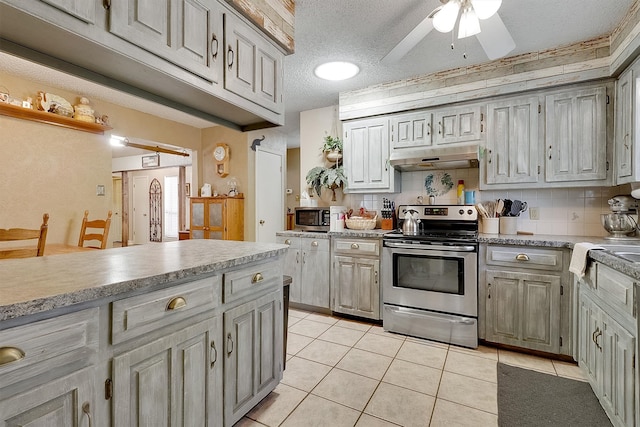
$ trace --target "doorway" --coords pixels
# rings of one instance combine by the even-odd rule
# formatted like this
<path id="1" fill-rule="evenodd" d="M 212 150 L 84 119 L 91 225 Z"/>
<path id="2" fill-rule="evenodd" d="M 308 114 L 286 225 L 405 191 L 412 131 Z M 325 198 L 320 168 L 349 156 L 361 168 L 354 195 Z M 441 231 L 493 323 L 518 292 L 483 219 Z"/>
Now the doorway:
<path id="1" fill-rule="evenodd" d="M 145 244 L 149 242 L 149 219 L 148 215 L 149 207 L 149 180 L 148 176 L 134 176 L 133 181 L 133 216 L 133 234 L 132 236 L 133 244 Z"/>
<path id="2" fill-rule="evenodd" d="M 256 200 L 256 241 L 266 243 L 276 243 L 276 232 L 284 230 L 284 180 L 283 171 L 284 161 L 283 154 L 260 147 L 256 147 L 256 173 L 255 178 Z"/>

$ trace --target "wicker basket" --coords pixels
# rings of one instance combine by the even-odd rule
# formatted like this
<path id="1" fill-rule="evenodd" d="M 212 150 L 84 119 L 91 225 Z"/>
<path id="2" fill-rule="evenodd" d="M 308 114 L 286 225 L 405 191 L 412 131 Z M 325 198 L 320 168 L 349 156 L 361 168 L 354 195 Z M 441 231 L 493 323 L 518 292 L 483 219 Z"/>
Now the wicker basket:
<path id="1" fill-rule="evenodd" d="M 377 218 L 369 219 L 371 218 L 352 217 L 345 220 L 346 227 L 349 229 L 360 230 L 370 230 L 375 228 Z"/>

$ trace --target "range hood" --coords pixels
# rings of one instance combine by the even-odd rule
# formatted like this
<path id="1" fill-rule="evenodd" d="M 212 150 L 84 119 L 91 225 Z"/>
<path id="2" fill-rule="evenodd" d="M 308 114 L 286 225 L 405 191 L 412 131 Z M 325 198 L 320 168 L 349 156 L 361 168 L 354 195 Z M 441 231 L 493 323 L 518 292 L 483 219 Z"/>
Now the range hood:
<path id="1" fill-rule="evenodd" d="M 418 171 L 444 169 L 476 168 L 479 166 L 478 145 L 474 144 L 472 145 L 457 145 L 442 147 L 427 147 L 415 149 L 395 149 L 390 156 L 390 164 L 396 169 L 402 171 Z"/>

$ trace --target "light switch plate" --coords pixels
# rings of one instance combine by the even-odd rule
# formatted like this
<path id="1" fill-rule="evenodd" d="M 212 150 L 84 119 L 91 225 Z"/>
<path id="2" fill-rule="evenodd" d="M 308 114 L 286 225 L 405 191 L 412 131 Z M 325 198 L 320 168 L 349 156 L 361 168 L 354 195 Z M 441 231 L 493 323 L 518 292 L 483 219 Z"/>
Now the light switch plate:
<path id="1" fill-rule="evenodd" d="M 540 218 L 539 208 L 537 207 L 530 207 L 529 210 L 529 215 L 531 220 L 539 220 Z"/>
<path id="2" fill-rule="evenodd" d="M 96 190 L 96 195 L 99 196 L 105 196 L 105 185 L 97 185 Z"/>

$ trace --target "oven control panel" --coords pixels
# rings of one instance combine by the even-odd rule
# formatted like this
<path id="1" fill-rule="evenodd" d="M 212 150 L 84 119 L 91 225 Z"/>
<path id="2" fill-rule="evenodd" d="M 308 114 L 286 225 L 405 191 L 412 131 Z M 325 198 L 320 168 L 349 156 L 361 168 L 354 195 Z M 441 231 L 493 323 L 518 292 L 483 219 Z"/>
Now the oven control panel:
<path id="1" fill-rule="evenodd" d="M 398 217 L 402 219 L 407 211 L 413 211 L 418 213 L 418 219 L 425 220 L 443 220 L 466 221 L 478 221 L 478 215 L 476 207 L 472 205 L 400 205 L 398 208 Z"/>

